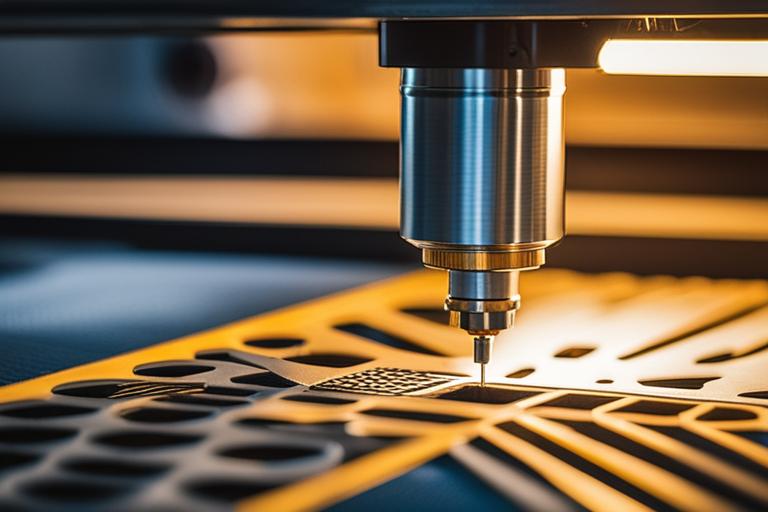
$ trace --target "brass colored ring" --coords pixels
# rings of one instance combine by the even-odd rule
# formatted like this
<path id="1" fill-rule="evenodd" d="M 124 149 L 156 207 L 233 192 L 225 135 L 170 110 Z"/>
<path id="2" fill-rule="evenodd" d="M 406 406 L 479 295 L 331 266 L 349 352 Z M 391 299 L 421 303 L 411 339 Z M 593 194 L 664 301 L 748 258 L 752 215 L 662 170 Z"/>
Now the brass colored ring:
<path id="1" fill-rule="evenodd" d="M 519 297 L 506 300 L 472 300 L 456 299 L 448 297 L 445 302 L 445 309 L 451 311 L 475 313 L 505 312 L 519 309 L 520 305 Z"/>
<path id="2" fill-rule="evenodd" d="M 422 261 L 425 266 L 433 268 L 451 270 L 483 271 L 522 270 L 538 268 L 545 263 L 545 253 L 544 249 L 514 252 L 480 252 L 435 250 L 430 248 L 423 248 L 422 253 Z"/>

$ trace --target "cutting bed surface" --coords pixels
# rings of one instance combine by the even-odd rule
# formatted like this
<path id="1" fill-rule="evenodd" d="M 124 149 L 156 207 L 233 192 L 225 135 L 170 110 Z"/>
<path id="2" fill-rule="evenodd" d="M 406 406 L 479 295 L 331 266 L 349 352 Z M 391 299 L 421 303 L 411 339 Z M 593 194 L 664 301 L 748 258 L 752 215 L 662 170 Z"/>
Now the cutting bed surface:
<path id="1" fill-rule="evenodd" d="M 768 507 L 768 384 L 763 372 L 768 355 L 768 282 L 637 276 L 622 274 L 587 275 L 546 269 L 523 276 L 524 305 L 516 329 L 498 337 L 487 390 L 478 389 L 469 338 L 444 325 L 444 313 L 438 309 L 446 282 L 440 273 L 420 272 L 381 282 L 0 389 L 0 504 L 4 509 L 135 510 L 251 510 L 439 508 L 455 510 L 481 506 L 493 510 L 759 510 Z"/>

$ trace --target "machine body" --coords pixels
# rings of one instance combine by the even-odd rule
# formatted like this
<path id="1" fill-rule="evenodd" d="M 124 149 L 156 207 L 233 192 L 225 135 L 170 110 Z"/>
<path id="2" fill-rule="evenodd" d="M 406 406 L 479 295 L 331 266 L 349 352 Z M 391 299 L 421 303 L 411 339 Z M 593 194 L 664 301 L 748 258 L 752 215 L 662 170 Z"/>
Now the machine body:
<path id="1" fill-rule="evenodd" d="M 564 236 L 564 181 L 563 98 L 565 90 L 565 69 L 545 67 L 488 67 L 480 58 L 477 67 L 464 67 L 460 61 L 456 67 L 403 67 L 401 74 L 401 237 L 421 250 L 424 265 L 448 271 L 449 288 L 444 307 L 450 312 L 450 323 L 474 336 L 476 362 L 481 365 L 481 377 L 490 358 L 493 336 L 512 326 L 520 301 L 518 286 L 519 271 L 541 267 L 545 260 L 545 250 Z M 475 34 L 491 45 L 504 39 L 496 31 L 509 28 L 494 23 L 492 31 L 480 30 Z"/>

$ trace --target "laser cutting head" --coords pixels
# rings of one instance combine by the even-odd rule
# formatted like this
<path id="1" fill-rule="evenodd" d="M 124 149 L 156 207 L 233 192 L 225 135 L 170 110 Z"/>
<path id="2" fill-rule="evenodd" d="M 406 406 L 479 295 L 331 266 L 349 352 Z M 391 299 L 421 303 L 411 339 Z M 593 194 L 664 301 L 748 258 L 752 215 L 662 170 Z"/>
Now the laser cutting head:
<path id="1" fill-rule="evenodd" d="M 565 89 L 563 69 L 498 69 L 464 68 L 455 69 L 407 68 L 402 70 L 401 195 L 401 236 L 421 250 L 423 262 L 427 267 L 448 270 L 449 284 L 445 307 L 450 313 L 451 324 L 479 337 L 492 336 L 512 326 L 520 301 L 518 278 L 520 271 L 537 268 L 544 263 L 546 249 L 564 235 L 564 181 L 562 119 L 562 98 Z M 483 341 L 480 352 L 490 356 L 490 344 Z"/>

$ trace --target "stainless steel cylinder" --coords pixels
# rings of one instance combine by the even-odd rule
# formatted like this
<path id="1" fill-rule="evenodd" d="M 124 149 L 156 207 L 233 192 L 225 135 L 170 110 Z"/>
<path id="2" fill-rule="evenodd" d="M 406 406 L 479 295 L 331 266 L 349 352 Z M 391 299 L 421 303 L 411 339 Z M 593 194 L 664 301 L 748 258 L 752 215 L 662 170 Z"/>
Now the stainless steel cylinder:
<path id="1" fill-rule="evenodd" d="M 401 77 L 402 112 L 401 147 L 401 236 L 419 248 L 452 251 L 528 251 L 541 249 L 559 240 L 564 235 L 564 151 L 562 133 L 562 97 L 564 93 L 564 69 L 423 69 L 405 68 Z"/>
<path id="2" fill-rule="evenodd" d="M 519 298 L 519 272 L 515 271 L 492 272 L 464 271 L 450 270 L 449 275 L 449 288 L 448 293 L 451 298 L 460 299 L 505 300 Z"/>
<path id="3" fill-rule="evenodd" d="M 465 330 L 470 333 L 483 336 L 492 335 L 509 328 L 513 325 L 516 312 L 520 304 L 520 298 L 518 286 L 519 271 L 471 271 L 449 270 L 449 289 L 444 308 L 449 311 L 449 320 L 451 325 Z"/>

